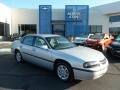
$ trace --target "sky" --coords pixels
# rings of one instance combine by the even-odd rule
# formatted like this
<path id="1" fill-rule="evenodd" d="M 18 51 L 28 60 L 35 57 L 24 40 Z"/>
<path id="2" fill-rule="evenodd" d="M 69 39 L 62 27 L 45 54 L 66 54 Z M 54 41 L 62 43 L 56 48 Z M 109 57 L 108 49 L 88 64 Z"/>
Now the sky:
<path id="1" fill-rule="evenodd" d="M 52 8 L 65 8 L 65 5 L 89 5 L 89 7 L 93 7 L 96 6 L 110 3 L 118 1 L 120 1 L 120 0 L 0 0 L 0 3 L 2 3 L 8 6 L 8 7 L 15 8 L 38 8 L 39 5 L 52 5 Z"/>

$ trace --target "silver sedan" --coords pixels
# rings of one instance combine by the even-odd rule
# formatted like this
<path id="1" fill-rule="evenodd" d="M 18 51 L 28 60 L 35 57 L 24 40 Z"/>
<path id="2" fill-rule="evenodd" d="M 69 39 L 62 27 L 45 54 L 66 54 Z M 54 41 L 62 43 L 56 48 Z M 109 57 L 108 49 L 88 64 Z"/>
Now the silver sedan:
<path id="1" fill-rule="evenodd" d="M 77 46 L 70 42 L 65 38 L 61 36 L 57 35 L 45 34 L 30 34 L 32 35 L 27 35 L 23 37 L 19 40 L 14 41 L 12 45 L 12 49 L 11 49 L 15 57 L 16 61 L 20 63 L 24 61 L 27 61 L 32 63 L 46 68 L 52 70 L 54 70 L 59 79 L 63 80 L 64 81 L 68 81 L 76 79 L 79 80 L 96 79 L 102 76 L 107 72 L 108 68 L 108 61 L 104 55 L 100 52 L 90 48 L 81 46 Z"/>

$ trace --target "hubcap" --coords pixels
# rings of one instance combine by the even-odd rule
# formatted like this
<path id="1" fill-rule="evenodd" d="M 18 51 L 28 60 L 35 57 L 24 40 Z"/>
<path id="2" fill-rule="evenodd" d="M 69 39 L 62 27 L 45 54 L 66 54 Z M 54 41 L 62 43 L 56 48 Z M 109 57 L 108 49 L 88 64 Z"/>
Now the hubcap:
<path id="1" fill-rule="evenodd" d="M 59 65 L 57 69 L 57 73 L 60 79 L 65 80 L 67 80 L 69 77 L 69 72 L 67 67 L 63 65 Z"/>
<path id="2" fill-rule="evenodd" d="M 16 54 L 16 59 L 19 63 L 21 60 L 21 55 L 18 51 Z"/>

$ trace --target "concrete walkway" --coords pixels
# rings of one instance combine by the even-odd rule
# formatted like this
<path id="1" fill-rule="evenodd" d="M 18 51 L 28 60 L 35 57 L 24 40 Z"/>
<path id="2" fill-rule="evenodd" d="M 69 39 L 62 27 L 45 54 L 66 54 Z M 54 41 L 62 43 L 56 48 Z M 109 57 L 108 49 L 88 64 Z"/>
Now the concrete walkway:
<path id="1" fill-rule="evenodd" d="M 0 41 L 0 49 L 5 48 L 11 48 L 12 42 L 8 41 Z"/>
<path id="2" fill-rule="evenodd" d="M 7 53 L 11 53 L 11 48 L 12 42 L 8 41 L 0 41 L 0 54 Z"/>

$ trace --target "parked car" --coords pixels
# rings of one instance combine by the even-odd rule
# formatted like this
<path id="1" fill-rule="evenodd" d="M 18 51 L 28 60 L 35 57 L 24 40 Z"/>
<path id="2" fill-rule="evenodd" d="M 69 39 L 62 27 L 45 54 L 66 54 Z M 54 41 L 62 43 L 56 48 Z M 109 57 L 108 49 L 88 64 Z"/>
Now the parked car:
<path id="1" fill-rule="evenodd" d="M 109 37 L 109 35 L 102 33 L 97 33 L 93 35 L 88 39 L 87 38 L 85 45 L 88 46 L 89 46 L 95 49 L 102 50 L 106 50 L 104 49 L 108 47 L 111 42 L 112 44 L 112 38 Z"/>
<path id="2" fill-rule="evenodd" d="M 32 63 L 46 68 L 52 70 L 54 70 L 59 79 L 63 80 L 64 81 L 70 81 L 75 79 L 80 80 L 92 79 L 96 79 L 102 76 L 107 72 L 108 68 L 108 61 L 104 55 L 100 52 L 96 50 L 86 47 L 81 46 L 77 46 L 65 38 L 61 36 L 57 35 L 53 35 L 41 34 L 42 35 L 34 34 L 30 34 L 32 35 L 27 35 L 23 37 L 19 40 L 14 41 L 12 45 L 12 51 L 14 55 L 17 62 L 23 62 L 24 60 Z"/>
<path id="3" fill-rule="evenodd" d="M 13 33 L 11 36 L 11 40 L 13 41 L 20 38 L 20 34 L 18 33 Z"/>
<path id="4" fill-rule="evenodd" d="M 115 40 L 111 43 L 107 49 L 107 53 L 111 55 L 112 56 L 120 57 L 120 35 L 118 35 Z"/>
<path id="5" fill-rule="evenodd" d="M 74 41 L 73 42 L 77 45 L 84 45 L 87 39 L 90 39 L 88 38 L 94 34 L 86 34 L 84 35 L 80 35 L 80 37 L 75 37 Z"/>

